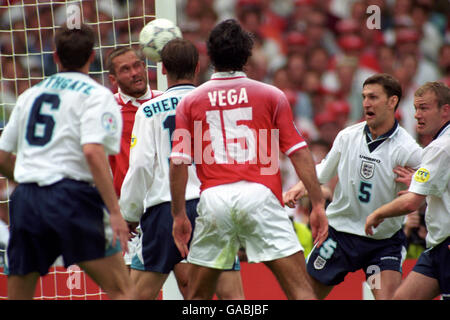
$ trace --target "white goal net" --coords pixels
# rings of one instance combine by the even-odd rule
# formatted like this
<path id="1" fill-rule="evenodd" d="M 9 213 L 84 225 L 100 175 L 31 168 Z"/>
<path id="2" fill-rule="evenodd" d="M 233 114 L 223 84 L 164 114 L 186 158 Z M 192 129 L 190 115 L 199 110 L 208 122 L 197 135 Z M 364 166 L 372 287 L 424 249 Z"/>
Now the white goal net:
<path id="1" fill-rule="evenodd" d="M 110 88 L 104 62 L 109 51 L 119 46 L 138 46 L 138 35 L 143 26 L 156 17 L 156 5 L 164 6 L 172 1 L 146 0 L 83 0 L 67 1 L 45 0 L 0 0 L 0 131 L 4 128 L 18 96 L 27 89 L 58 71 L 53 61 L 53 37 L 57 28 L 67 21 L 69 15 L 79 12 L 82 21 L 92 26 L 96 32 L 97 38 L 95 62 L 91 65 L 90 76 Z M 104 299 L 108 297 L 76 266 L 66 269 L 57 262 L 48 275 L 40 278 L 36 291 L 35 299 Z M 3 271 L 4 254 L 7 240 L 8 208 L 9 196 L 14 188 L 14 183 L 0 176 L 0 299 L 7 299 L 7 278 Z M 157 88 L 158 67 L 148 61 L 149 80 L 152 88 Z"/>

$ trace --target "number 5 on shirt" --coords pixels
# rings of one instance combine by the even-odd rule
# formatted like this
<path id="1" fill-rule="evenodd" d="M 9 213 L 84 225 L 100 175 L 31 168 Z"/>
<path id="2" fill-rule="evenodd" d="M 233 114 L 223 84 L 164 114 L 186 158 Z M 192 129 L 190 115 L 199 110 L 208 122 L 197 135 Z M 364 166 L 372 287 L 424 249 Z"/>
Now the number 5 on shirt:
<path id="1" fill-rule="evenodd" d="M 372 187 L 372 184 L 370 183 L 364 182 L 362 181 L 361 180 L 359 192 L 360 190 L 359 197 L 358 197 L 361 202 L 367 203 L 370 201 L 371 195 L 370 191 Z"/>
<path id="2" fill-rule="evenodd" d="M 242 163 L 253 160 L 256 156 L 256 142 L 254 133 L 246 124 L 238 124 L 239 121 L 252 121 L 252 107 L 246 107 L 219 111 L 220 110 L 206 111 L 206 120 L 209 125 L 211 138 L 211 142 L 216 163 L 228 163 L 227 159 L 230 157 L 238 163 Z"/>

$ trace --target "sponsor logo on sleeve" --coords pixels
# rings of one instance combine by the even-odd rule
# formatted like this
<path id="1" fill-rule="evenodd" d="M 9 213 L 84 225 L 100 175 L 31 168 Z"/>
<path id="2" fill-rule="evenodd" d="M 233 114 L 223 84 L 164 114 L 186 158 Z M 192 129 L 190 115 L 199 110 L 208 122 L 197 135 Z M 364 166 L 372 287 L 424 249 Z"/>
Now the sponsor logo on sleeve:
<path id="1" fill-rule="evenodd" d="M 136 145 L 137 141 L 137 137 L 133 134 L 131 137 L 130 149 L 134 147 Z"/>
<path id="2" fill-rule="evenodd" d="M 118 128 L 118 124 L 116 119 L 112 113 L 108 112 L 107 112 L 103 114 L 101 120 L 103 128 L 107 131 L 108 134 L 113 134 L 117 132 Z"/>
<path id="3" fill-rule="evenodd" d="M 414 179 L 415 181 L 420 183 L 424 183 L 428 181 L 430 177 L 430 173 L 427 169 L 423 168 L 419 168 L 414 175 Z"/>

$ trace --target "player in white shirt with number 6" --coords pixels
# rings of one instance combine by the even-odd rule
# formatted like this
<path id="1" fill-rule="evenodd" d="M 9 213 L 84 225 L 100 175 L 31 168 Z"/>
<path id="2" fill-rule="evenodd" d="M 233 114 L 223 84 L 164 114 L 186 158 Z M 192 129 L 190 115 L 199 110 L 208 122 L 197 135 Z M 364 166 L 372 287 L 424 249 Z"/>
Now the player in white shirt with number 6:
<path id="1" fill-rule="evenodd" d="M 122 257 L 121 247 L 127 251 L 128 228 L 121 214 L 112 181 L 107 156 L 118 152 L 122 128 L 119 108 L 111 92 L 88 76 L 89 66 L 94 57 L 94 33 L 89 26 L 81 25 L 80 29 L 69 29 L 66 25 L 57 30 L 55 38 L 56 51 L 54 57 L 61 71 L 24 92 L 18 99 L 9 121 L 0 139 L 0 172 L 9 178 L 16 180 L 19 184 L 11 198 L 10 211 L 11 235 L 7 251 L 8 257 L 8 298 L 13 299 L 32 299 L 39 275 L 46 275 L 50 267 L 59 255 L 63 256 L 65 267 L 76 263 L 105 290 L 111 299 L 121 299 L 134 298 L 134 290 Z"/>

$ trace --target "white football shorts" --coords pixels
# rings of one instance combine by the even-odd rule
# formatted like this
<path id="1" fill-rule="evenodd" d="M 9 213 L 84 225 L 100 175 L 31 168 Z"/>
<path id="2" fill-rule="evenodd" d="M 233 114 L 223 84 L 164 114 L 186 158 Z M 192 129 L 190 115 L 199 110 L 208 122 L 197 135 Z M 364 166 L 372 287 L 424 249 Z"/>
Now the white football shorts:
<path id="1" fill-rule="evenodd" d="M 245 248 L 249 263 L 255 263 L 274 260 L 289 256 L 299 251 L 303 251 L 287 213 L 271 190 L 262 184 L 244 181 L 228 184 L 209 188 L 203 191 L 197 208 L 198 214 L 188 257 L 188 262 L 198 265 L 218 269 L 228 269 L 232 268 L 237 253 L 240 247 Z"/>

